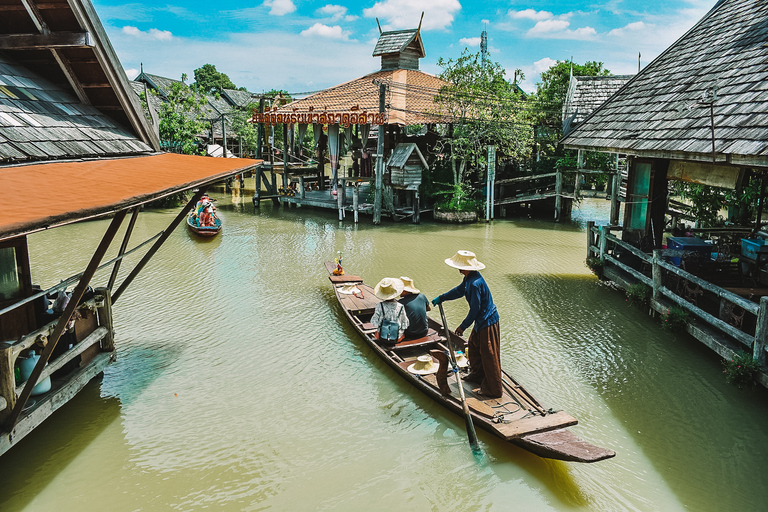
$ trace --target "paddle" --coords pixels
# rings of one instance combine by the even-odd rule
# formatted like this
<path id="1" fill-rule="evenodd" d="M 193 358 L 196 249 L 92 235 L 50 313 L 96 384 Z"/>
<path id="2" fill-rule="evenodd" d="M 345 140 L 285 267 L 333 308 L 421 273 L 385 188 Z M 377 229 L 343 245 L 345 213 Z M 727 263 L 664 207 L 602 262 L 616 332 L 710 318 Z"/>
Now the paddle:
<path id="1" fill-rule="evenodd" d="M 478 455 L 482 453 L 478 441 L 468 405 L 467 404 L 463 386 L 455 357 L 455 352 L 449 328 L 446 319 L 442 303 L 438 303 L 446 338 L 448 342 L 449 352 L 455 375 L 459 391 L 461 401 L 465 417 L 465 422 L 469 443 L 474 454 Z"/>

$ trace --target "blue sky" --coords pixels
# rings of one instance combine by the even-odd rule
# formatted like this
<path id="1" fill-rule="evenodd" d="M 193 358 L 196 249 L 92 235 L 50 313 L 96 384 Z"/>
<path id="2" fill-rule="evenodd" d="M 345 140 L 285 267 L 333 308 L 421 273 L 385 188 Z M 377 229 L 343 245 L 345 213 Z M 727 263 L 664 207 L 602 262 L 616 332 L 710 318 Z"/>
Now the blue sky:
<path id="1" fill-rule="evenodd" d="M 129 78 L 134 78 L 143 62 L 144 71 L 177 79 L 185 72 L 192 80 L 193 70 L 208 62 L 229 75 L 235 84 L 256 92 L 282 88 L 294 93 L 318 90 L 379 70 L 380 60 L 371 56 L 378 35 L 377 16 L 384 30 L 415 28 L 423 11 L 422 37 L 427 55 L 421 62 L 421 70 L 438 75 L 437 59 L 457 57 L 465 47 L 479 52 L 480 33 L 487 29 L 490 57 L 502 65 L 511 79 L 514 69 L 522 69 L 526 77 L 521 87 L 533 92 L 542 72 L 558 60 L 601 61 L 615 74 L 635 74 L 640 53 L 643 67 L 692 26 L 715 4 L 715 0 L 670 0 L 663 2 L 644 0 L 573 1 L 415 0 L 314 1 L 310 0 L 217 1 L 173 0 L 178 3 L 139 2 L 124 3 L 113 0 L 92 0 Z"/>

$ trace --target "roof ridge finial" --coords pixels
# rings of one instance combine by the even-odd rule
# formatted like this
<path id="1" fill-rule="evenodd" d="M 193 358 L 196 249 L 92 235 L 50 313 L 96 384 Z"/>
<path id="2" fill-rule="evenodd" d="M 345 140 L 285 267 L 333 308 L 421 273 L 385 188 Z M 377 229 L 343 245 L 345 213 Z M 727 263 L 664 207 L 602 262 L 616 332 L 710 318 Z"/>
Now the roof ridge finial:
<path id="1" fill-rule="evenodd" d="M 383 32 L 380 24 L 379 21 L 378 17 L 376 17 L 377 26 L 378 26 L 380 34 L 380 36 Z"/>
<path id="2" fill-rule="evenodd" d="M 424 15 L 424 11 L 422 11 L 420 21 L 417 29 L 417 33 L 420 33 L 421 28 Z"/>
<path id="3" fill-rule="evenodd" d="M 141 62 L 140 65 L 140 71 L 142 75 L 143 73 L 143 62 Z"/>

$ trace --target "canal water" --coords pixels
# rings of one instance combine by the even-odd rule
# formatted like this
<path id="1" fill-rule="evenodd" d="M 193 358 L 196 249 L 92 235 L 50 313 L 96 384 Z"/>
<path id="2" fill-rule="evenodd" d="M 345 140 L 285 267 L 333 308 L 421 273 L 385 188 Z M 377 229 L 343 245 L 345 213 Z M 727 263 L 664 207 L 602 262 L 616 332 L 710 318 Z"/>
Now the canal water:
<path id="1" fill-rule="evenodd" d="M 360 225 L 340 224 L 332 213 L 309 209 L 281 209 L 266 204 L 258 212 L 249 204 L 219 193 L 218 204 L 225 231 L 211 242 L 194 239 L 181 225 L 115 306 L 118 362 L 0 460 L 0 510 L 154 511 L 181 510 L 456 510 L 641 510 L 764 510 L 768 497 L 765 470 L 768 457 L 768 393 L 738 389 L 725 383 L 719 359 L 691 338 L 662 331 L 654 320 L 625 302 L 623 294 L 600 284 L 585 266 L 586 219 L 607 219 L 607 200 L 586 200 L 572 222 L 559 224 L 536 219 L 504 219 L 467 226 L 389 223 L 374 228 L 366 216 Z M 458 284 L 461 276 L 442 262 L 460 249 L 473 250 L 488 267 L 484 272 L 501 315 L 502 364 L 548 407 L 565 410 L 580 419 L 573 431 L 585 440 L 616 450 L 616 458 L 590 465 L 545 460 L 479 431 L 484 458 L 477 462 L 468 446 L 463 421 L 415 391 L 371 352 L 344 319 L 330 288 L 323 263 L 342 251 L 344 267 L 374 285 L 381 277 L 408 275 L 430 298 Z M 62 264 L 70 275 L 81 271 L 107 225 L 104 220 L 34 234 L 29 240 L 35 281 L 46 287 L 57 282 Z M 143 212 L 133 239 L 143 239 L 166 227 L 177 210 Z M 450 325 L 457 325 L 468 310 L 462 300 L 445 304 Z M 123 276 L 136 261 L 135 257 L 123 266 Z M 109 275 L 99 274 L 97 284 L 104 285 Z"/>

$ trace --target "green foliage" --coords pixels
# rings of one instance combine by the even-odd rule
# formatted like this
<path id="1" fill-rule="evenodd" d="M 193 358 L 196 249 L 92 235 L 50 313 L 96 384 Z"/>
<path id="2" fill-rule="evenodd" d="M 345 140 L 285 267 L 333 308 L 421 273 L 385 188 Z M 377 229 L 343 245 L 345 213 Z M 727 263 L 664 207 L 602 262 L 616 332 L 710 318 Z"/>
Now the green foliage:
<path id="1" fill-rule="evenodd" d="M 174 82 L 168 91 L 168 100 L 162 102 L 159 111 L 159 134 L 161 142 L 166 148 L 170 148 L 176 152 L 187 154 L 201 154 L 198 136 L 209 130 L 210 124 L 205 118 L 211 114 L 205 96 L 197 90 L 191 88 L 180 82 Z"/>
<path id="2" fill-rule="evenodd" d="M 676 306 L 672 306 L 660 316 L 662 329 L 673 332 L 685 332 L 687 325 L 689 316 L 689 312 L 682 308 Z"/>
<path id="3" fill-rule="evenodd" d="M 197 88 L 206 93 L 219 92 L 225 89 L 238 89 L 235 85 L 225 73 L 217 71 L 215 65 L 205 63 L 202 67 L 194 70 L 195 84 Z"/>
<path id="4" fill-rule="evenodd" d="M 755 376 L 759 368 L 758 362 L 749 354 L 743 351 L 738 351 L 734 358 L 722 362 L 727 383 L 735 385 L 740 388 L 747 386 L 751 387 L 754 386 Z"/>
<path id="5" fill-rule="evenodd" d="M 719 217 L 719 213 L 725 205 L 726 191 L 725 189 L 699 184 L 677 181 L 673 181 L 673 187 L 674 193 L 688 202 L 691 206 L 691 212 L 698 222 L 700 227 L 715 227 L 722 224 L 723 220 Z"/>
<path id="6" fill-rule="evenodd" d="M 435 193 L 438 196 L 444 196 L 445 199 L 435 205 L 437 209 L 443 211 L 456 212 L 477 211 L 480 205 L 479 201 L 471 197 L 473 191 L 471 185 L 464 183 L 459 183 L 451 185 L 445 184 L 440 184 L 449 189 L 447 191 Z"/>
<path id="7" fill-rule="evenodd" d="M 453 133 L 451 138 L 443 140 L 436 151 L 443 152 L 450 146 L 451 156 L 462 163 L 454 169 L 454 184 L 463 181 L 466 173 L 473 166 L 484 170 L 487 145 L 494 145 L 499 156 L 505 156 L 514 160 L 519 160 L 530 155 L 533 141 L 533 131 L 524 107 L 525 100 L 515 85 L 507 81 L 503 67 L 499 64 L 488 60 L 483 64 L 480 53 L 471 54 L 466 50 L 456 60 L 439 58 L 438 64 L 443 70 L 440 77 L 450 84 L 442 87 L 435 100 L 436 112 L 453 120 Z"/>
<path id="8" fill-rule="evenodd" d="M 251 104 L 244 110 L 237 110 L 228 116 L 232 130 L 237 137 L 244 156 L 255 153 L 258 147 L 258 127 L 253 123 L 249 122 L 252 117 L 252 113 L 254 109 L 258 109 L 258 104 Z"/>
<path id="9" fill-rule="evenodd" d="M 591 256 L 586 259 L 585 264 L 596 276 L 601 277 L 603 272 L 604 266 L 604 261 L 597 257 Z"/>
<path id="10" fill-rule="evenodd" d="M 179 192 L 179 193 L 170 195 L 156 200 L 149 203 L 147 205 L 148 208 L 162 209 L 171 208 L 177 208 L 182 205 L 186 203 L 189 199 L 186 192 Z"/>
<path id="11" fill-rule="evenodd" d="M 636 284 L 629 285 L 626 290 L 626 299 L 629 304 L 633 306 L 646 307 L 649 305 L 652 292 L 650 287 L 642 283 L 634 283 Z"/>

